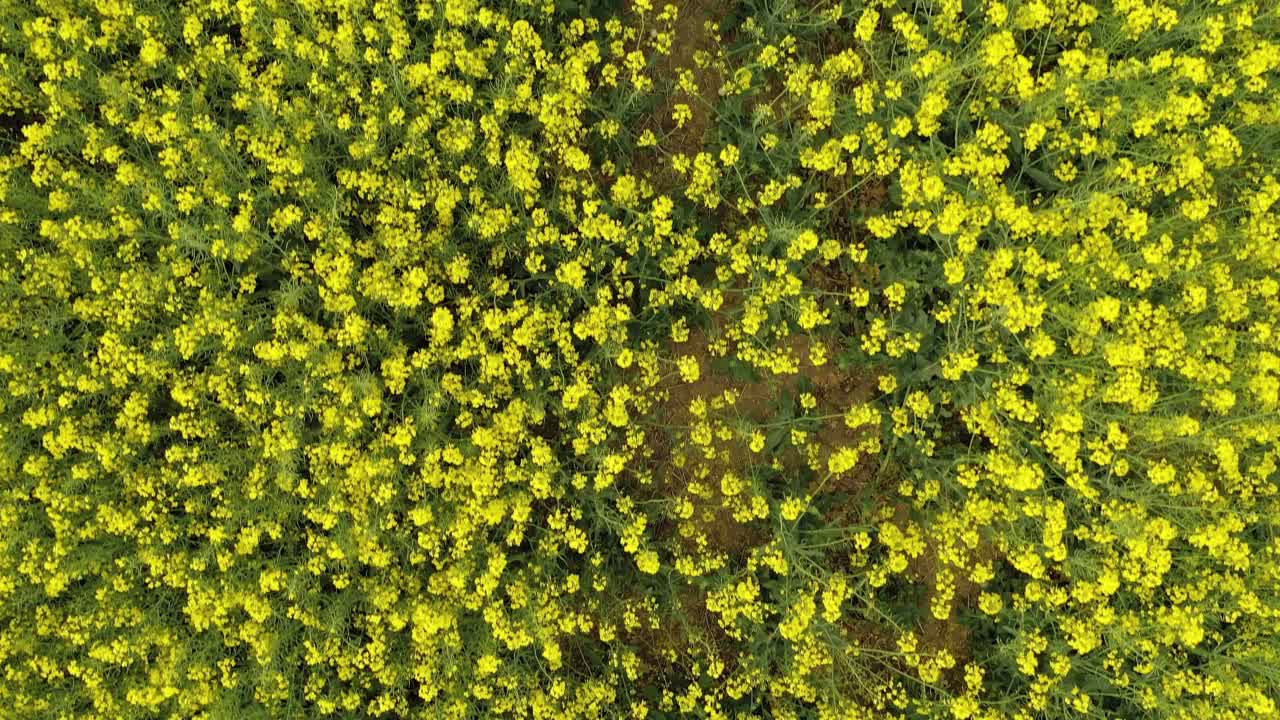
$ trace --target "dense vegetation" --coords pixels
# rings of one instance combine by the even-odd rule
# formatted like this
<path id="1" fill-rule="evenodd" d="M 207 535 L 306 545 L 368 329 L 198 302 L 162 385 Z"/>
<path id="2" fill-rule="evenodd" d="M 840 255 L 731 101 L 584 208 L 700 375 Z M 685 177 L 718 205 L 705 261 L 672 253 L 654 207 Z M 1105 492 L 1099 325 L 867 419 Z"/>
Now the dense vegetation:
<path id="1" fill-rule="evenodd" d="M 1246 719 L 1280 717 L 1280 15 L 1273 3 L 1235 0 L 845 0 L 544 1 L 0 0 L 0 706 L 22 718 L 663 718 Z"/>

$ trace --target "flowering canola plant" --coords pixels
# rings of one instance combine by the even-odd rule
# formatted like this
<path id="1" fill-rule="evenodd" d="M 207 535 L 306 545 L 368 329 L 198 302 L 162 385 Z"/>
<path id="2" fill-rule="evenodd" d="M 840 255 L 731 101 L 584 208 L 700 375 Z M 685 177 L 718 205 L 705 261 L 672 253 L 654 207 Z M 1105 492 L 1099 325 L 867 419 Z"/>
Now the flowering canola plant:
<path id="1" fill-rule="evenodd" d="M 702 0 L 374 0 L 78 0 L 0 3 L 0 705 L 25 718 L 621 718 L 800 719 L 1280 718 L 1280 10 L 1257 0 L 941 0 Z"/>

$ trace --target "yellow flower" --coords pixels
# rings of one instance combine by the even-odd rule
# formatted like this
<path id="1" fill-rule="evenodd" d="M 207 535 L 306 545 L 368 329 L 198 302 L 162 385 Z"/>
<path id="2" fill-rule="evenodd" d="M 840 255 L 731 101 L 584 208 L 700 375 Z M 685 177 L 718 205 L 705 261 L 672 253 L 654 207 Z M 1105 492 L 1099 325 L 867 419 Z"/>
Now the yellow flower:
<path id="1" fill-rule="evenodd" d="M 692 356 L 682 356 L 677 360 L 678 369 L 681 379 L 687 383 L 692 383 L 697 381 L 700 376 L 700 368 L 697 358 Z"/>
<path id="2" fill-rule="evenodd" d="M 646 550 L 639 553 L 636 557 L 636 563 L 639 570 L 647 574 L 655 574 L 659 569 L 660 565 L 657 553 L 651 550 Z"/>
<path id="3" fill-rule="evenodd" d="M 808 506 L 808 500 L 800 498 L 789 497 L 780 504 L 780 513 L 783 519 L 789 522 L 795 521 L 804 513 Z"/>
<path id="4" fill-rule="evenodd" d="M 728 145 L 721 149 L 719 157 L 723 165 L 727 167 L 735 165 L 738 161 L 740 155 L 739 150 L 735 145 Z"/>
<path id="5" fill-rule="evenodd" d="M 167 53 L 164 44 L 153 37 L 148 37 L 143 43 L 140 52 L 139 57 L 143 64 L 150 66 L 156 65 L 165 59 Z"/>
<path id="6" fill-rule="evenodd" d="M 675 121 L 678 128 L 683 128 L 688 121 L 692 119 L 693 115 L 692 110 L 686 103 L 679 103 L 674 106 L 671 118 Z"/>
<path id="7" fill-rule="evenodd" d="M 556 276 L 559 281 L 566 284 L 575 289 L 581 289 L 585 287 L 586 277 L 586 272 L 581 263 L 576 260 L 572 260 L 562 264 L 556 269 Z"/>

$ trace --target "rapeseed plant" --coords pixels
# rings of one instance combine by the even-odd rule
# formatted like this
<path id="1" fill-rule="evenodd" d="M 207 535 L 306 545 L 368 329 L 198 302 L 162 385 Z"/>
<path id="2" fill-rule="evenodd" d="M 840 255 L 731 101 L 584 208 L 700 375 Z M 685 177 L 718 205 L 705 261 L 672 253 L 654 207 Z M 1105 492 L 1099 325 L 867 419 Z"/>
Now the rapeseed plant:
<path id="1" fill-rule="evenodd" d="M 20 717 L 827 718 L 1273 718 L 1280 714 L 1280 546 L 1275 539 L 1280 401 L 1280 15 L 1259 2 L 942 2 L 767 0 L 677 4 L 544 0 L 86 2 L 0 3 L 0 477 L 1 701 Z"/>

